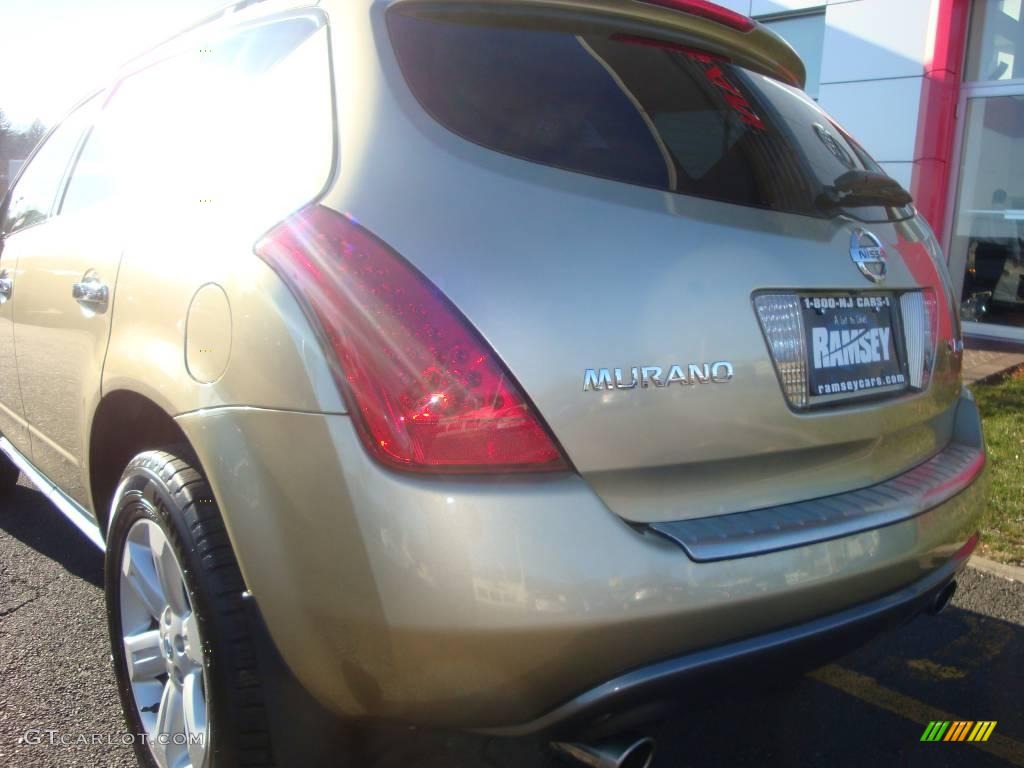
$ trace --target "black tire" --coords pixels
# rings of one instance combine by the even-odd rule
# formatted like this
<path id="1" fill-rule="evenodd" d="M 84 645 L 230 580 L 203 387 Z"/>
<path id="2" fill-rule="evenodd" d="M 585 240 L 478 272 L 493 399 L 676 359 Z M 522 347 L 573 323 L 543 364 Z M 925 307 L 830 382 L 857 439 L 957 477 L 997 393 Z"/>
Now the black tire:
<path id="1" fill-rule="evenodd" d="M 0 495 L 4 495 L 12 491 L 16 486 L 20 476 L 20 471 L 16 465 L 4 454 L 0 453 Z"/>
<path id="2" fill-rule="evenodd" d="M 156 523 L 167 537 L 180 563 L 191 610 L 197 619 L 203 646 L 203 664 L 208 700 L 208 740 L 206 768 L 261 767 L 273 765 L 266 701 L 243 605 L 244 583 L 213 494 L 190 451 L 183 446 L 164 451 L 151 451 L 135 456 L 124 472 L 107 541 L 105 574 L 107 614 L 116 676 L 121 702 L 130 734 L 145 733 L 129 679 L 121 628 L 120 570 L 126 538 L 133 524 L 144 518 Z M 141 765 L 156 768 L 157 762 L 143 739 L 135 738 L 135 751 Z"/>

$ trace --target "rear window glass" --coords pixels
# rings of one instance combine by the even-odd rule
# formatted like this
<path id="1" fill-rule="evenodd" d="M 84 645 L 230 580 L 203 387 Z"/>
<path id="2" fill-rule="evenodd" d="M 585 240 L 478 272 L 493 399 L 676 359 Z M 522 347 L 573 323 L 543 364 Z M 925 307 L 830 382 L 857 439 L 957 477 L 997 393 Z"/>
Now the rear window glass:
<path id="1" fill-rule="evenodd" d="M 818 195 L 837 178 L 852 170 L 880 171 L 879 167 L 803 92 L 708 54 L 661 41 L 615 34 L 595 35 L 443 21 L 393 12 L 388 25 L 404 77 L 422 106 L 444 126 L 468 140 L 509 155 L 572 171 L 734 204 L 821 217 L 831 215 L 817 204 Z M 868 220 L 904 217 L 906 209 L 857 208 L 855 216 Z"/>

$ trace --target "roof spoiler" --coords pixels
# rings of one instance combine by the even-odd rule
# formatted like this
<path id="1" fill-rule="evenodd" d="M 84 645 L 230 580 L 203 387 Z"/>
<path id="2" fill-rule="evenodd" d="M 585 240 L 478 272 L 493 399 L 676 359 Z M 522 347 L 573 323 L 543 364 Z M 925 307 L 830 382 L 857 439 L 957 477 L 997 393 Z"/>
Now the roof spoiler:
<path id="1" fill-rule="evenodd" d="M 685 0 L 399 0 L 391 8 L 403 13 L 436 19 L 496 26 L 502 25 L 564 31 L 579 34 L 601 34 L 616 33 L 671 42 L 723 57 L 740 66 L 800 88 L 806 85 L 806 69 L 798 54 L 784 39 L 755 21 L 743 26 L 724 24 L 706 11 L 710 3 Z"/>

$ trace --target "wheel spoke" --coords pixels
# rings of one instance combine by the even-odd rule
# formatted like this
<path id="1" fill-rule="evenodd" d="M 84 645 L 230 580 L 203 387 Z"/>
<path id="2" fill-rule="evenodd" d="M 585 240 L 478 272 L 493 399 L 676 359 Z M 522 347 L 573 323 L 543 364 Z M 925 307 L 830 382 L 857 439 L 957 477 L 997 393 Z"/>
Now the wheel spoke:
<path id="1" fill-rule="evenodd" d="M 129 542 L 125 549 L 122 565 L 122 574 L 124 581 L 142 604 L 150 617 L 158 621 L 167 603 L 166 596 L 155 571 L 153 558 L 146 545 Z"/>
<path id="2" fill-rule="evenodd" d="M 142 682 L 151 680 L 166 672 L 166 665 L 161 651 L 159 630 L 152 630 L 124 636 L 124 647 L 129 676 L 133 682 Z"/>
<path id="3" fill-rule="evenodd" d="M 191 662 L 196 666 L 201 669 L 204 665 L 202 642 L 198 629 L 197 620 L 194 612 L 192 612 L 183 621 L 183 629 L 186 654 Z"/>
<path id="4" fill-rule="evenodd" d="M 190 609 L 185 592 L 182 574 L 170 544 L 162 530 L 153 524 L 150 528 L 150 544 L 155 570 L 164 595 L 173 612 L 180 616 L 186 615 Z"/>
<path id="5" fill-rule="evenodd" d="M 151 744 L 157 761 L 160 768 L 176 768 L 176 756 L 177 746 L 173 742 L 173 734 L 183 732 L 182 701 L 180 691 L 172 680 L 167 680 L 160 703 Z"/>
<path id="6" fill-rule="evenodd" d="M 202 768 L 205 755 L 207 732 L 207 713 L 202 670 L 198 669 L 192 671 L 185 677 L 182 692 L 184 707 L 184 725 L 188 746 L 188 752 L 193 768 Z"/>

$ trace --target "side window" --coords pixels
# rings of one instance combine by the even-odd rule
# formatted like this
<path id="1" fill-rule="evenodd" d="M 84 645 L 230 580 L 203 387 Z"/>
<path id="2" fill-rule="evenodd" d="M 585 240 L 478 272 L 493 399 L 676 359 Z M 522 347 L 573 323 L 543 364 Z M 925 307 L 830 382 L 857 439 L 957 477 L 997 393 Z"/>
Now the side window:
<path id="1" fill-rule="evenodd" d="M 106 202 L 115 203 L 120 213 L 135 204 L 164 210 L 197 204 L 204 210 L 223 210 L 228 206 L 246 205 L 253 196 L 264 200 L 291 190 L 288 182 L 298 175 L 307 198 L 320 189 L 305 190 L 312 176 L 320 186 L 326 176 L 325 157 L 330 158 L 331 104 L 326 34 L 314 19 L 306 16 L 248 28 L 208 42 L 124 78 L 95 122 L 73 171 L 60 213 L 70 213 Z M 272 172 L 274 185 L 253 184 L 254 180 Z"/>
<path id="2" fill-rule="evenodd" d="M 116 176 L 113 172 L 116 146 L 106 123 L 110 116 L 110 112 L 101 112 L 86 138 L 86 142 L 74 166 L 60 209 L 61 214 L 73 212 L 113 198 L 116 191 Z"/>
<path id="3" fill-rule="evenodd" d="M 45 139 L 43 144 L 32 157 L 10 193 L 10 201 L 0 226 L 0 233 L 9 234 L 48 219 L 69 163 L 83 132 L 88 125 L 97 99 L 94 97 L 77 108 Z"/>

